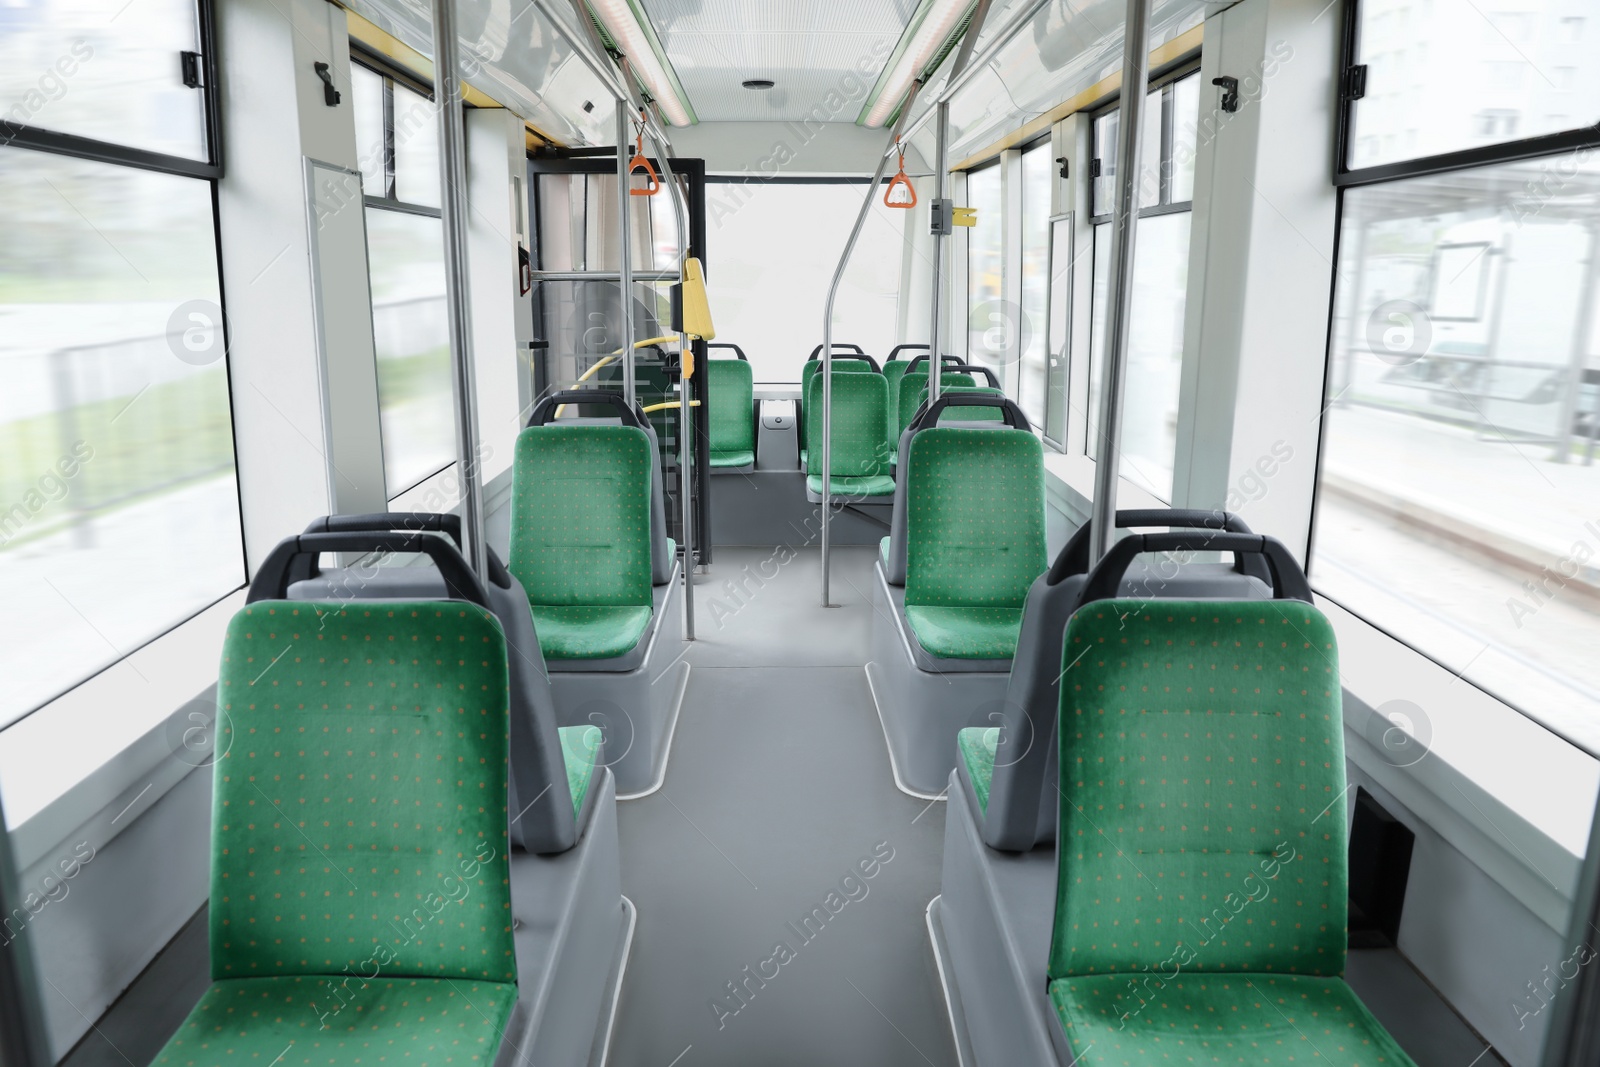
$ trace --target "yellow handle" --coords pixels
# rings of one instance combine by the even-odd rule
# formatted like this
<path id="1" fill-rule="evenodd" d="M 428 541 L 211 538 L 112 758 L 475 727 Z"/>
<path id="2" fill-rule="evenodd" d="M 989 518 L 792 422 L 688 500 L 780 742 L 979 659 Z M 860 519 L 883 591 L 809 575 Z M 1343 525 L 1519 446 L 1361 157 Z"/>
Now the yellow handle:
<path id="1" fill-rule="evenodd" d="M 669 401 L 646 406 L 642 409 L 646 414 L 665 409 L 681 409 L 681 401 Z M 695 400 L 691 402 L 691 407 L 697 407 L 701 406 L 701 401 Z"/>

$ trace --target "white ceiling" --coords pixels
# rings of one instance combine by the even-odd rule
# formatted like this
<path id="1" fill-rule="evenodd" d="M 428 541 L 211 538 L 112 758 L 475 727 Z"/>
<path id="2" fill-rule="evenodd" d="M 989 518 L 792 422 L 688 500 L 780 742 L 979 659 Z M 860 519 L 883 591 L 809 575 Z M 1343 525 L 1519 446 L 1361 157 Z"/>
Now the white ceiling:
<path id="1" fill-rule="evenodd" d="M 700 121 L 799 120 L 821 106 L 833 121 L 853 123 L 917 5 L 917 0 L 724 0 L 638 0 L 645 9 Z M 763 91 L 746 90 L 739 83 L 756 78 L 771 79 L 777 87 Z"/>

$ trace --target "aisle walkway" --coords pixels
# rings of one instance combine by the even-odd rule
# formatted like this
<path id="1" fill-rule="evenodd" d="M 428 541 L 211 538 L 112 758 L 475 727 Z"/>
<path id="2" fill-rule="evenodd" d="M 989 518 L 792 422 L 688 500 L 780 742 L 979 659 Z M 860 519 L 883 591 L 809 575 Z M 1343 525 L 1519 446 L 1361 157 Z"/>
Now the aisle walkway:
<path id="1" fill-rule="evenodd" d="M 954 1064 L 951 1034 L 924 926 L 924 908 L 938 890 L 945 805 L 920 802 L 897 791 L 863 669 L 869 644 L 873 549 L 835 551 L 833 609 L 819 607 L 819 554 L 813 549 L 788 558 L 767 549 L 717 549 L 714 571 L 697 582 L 699 639 L 684 659 L 694 665 L 663 790 L 620 806 L 624 892 L 638 905 L 639 920 L 610 1059 L 615 1067 L 708 1067 L 714 1065 L 912 1067 Z"/>

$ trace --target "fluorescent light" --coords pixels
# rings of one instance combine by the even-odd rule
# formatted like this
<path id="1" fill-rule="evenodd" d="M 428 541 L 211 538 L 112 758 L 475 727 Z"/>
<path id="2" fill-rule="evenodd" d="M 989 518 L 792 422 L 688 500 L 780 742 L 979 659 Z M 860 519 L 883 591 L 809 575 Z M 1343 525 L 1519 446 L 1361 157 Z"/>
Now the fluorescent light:
<path id="1" fill-rule="evenodd" d="M 673 126 L 690 126 L 694 121 L 681 97 L 676 80 L 663 64 L 658 54 L 650 33 L 643 23 L 644 16 L 636 10 L 630 0 L 588 0 L 589 5 L 617 48 L 627 57 L 633 70 Z"/>
<path id="2" fill-rule="evenodd" d="M 882 127 L 900 106 L 911 86 L 946 45 L 974 4 L 974 0 L 925 0 L 922 16 L 909 40 L 900 51 L 887 78 L 880 80 L 878 94 L 862 123 L 868 127 Z"/>

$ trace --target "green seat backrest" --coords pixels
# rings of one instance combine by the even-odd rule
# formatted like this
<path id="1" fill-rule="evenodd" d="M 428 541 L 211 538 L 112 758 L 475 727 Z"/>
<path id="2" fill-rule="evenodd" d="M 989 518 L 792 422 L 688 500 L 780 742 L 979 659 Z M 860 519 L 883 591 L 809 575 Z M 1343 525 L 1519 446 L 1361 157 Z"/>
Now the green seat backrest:
<path id="1" fill-rule="evenodd" d="M 998 430 L 931 427 L 912 436 L 906 464 L 907 546 L 906 601 L 907 605 L 1022 608 L 1031 584 L 1046 569 L 1045 502 L 1041 445 L 1033 433 L 1011 429 Z"/>
<path id="2" fill-rule="evenodd" d="M 834 372 L 832 393 L 832 426 L 831 474 L 835 476 L 863 476 L 886 475 L 890 473 L 889 453 L 882 434 L 887 408 L 887 384 L 882 375 Z M 823 419 L 822 408 L 824 378 L 819 374 L 813 378 L 806 396 L 808 410 L 814 414 L 805 421 L 805 436 L 812 473 L 821 472 Z"/>
<path id="3" fill-rule="evenodd" d="M 898 445 L 899 437 L 909 425 L 926 396 L 928 385 L 928 374 L 920 370 L 912 373 L 905 373 L 900 382 L 897 400 L 896 422 L 892 428 L 891 439 Z M 941 379 L 941 389 L 956 386 L 975 386 L 975 379 L 970 373 L 945 371 Z"/>
<path id="4" fill-rule="evenodd" d="M 750 363 L 737 359 L 707 360 L 706 366 L 709 379 L 711 403 L 709 417 L 710 449 L 714 452 L 753 451 L 755 447 L 754 425 L 753 372 Z"/>
<path id="5" fill-rule="evenodd" d="M 228 624 L 218 685 L 219 728 L 214 776 L 210 934 L 212 979 L 353 974 L 516 982 L 509 883 L 507 827 L 508 691 L 506 641 L 493 615 L 476 605 L 453 601 L 365 602 L 357 606 L 266 600 L 246 605 Z"/>
<path id="6" fill-rule="evenodd" d="M 509 569 L 522 583 L 532 604 L 551 606 L 651 605 L 651 447 L 645 431 L 625 425 L 549 425 L 525 428 L 518 437 L 514 463 Z"/>
<path id="7" fill-rule="evenodd" d="M 967 422 L 1003 422 L 1005 417 L 1001 407 L 965 407 L 947 408 L 941 413 L 940 422 L 950 421 Z M 951 384 L 947 380 L 940 395 L 948 395 L 964 393 L 1004 397 L 1003 390 L 990 386 Z M 928 391 L 925 386 L 918 394 L 917 402 L 912 409 L 912 417 L 928 399 Z"/>
<path id="8" fill-rule="evenodd" d="M 1057 899 L 1049 978 L 1123 971 L 1272 972 L 1334 977 L 1343 973 L 1346 952 L 1347 864 L 1344 761 L 1337 651 L 1331 626 L 1314 606 L 1294 600 L 1236 602 L 1129 599 L 1095 602 L 1077 611 L 1066 628 L 1060 703 L 1060 791 Z"/>
<path id="9" fill-rule="evenodd" d="M 874 373 L 871 365 L 860 358 L 841 354 L 834 354 L 832 361 L 834 372 Z M 808 396 L 812 380 L 821 370 L 822 360 L 808 360 L 803 366 L 801 380 L 802 398 Z"/>

